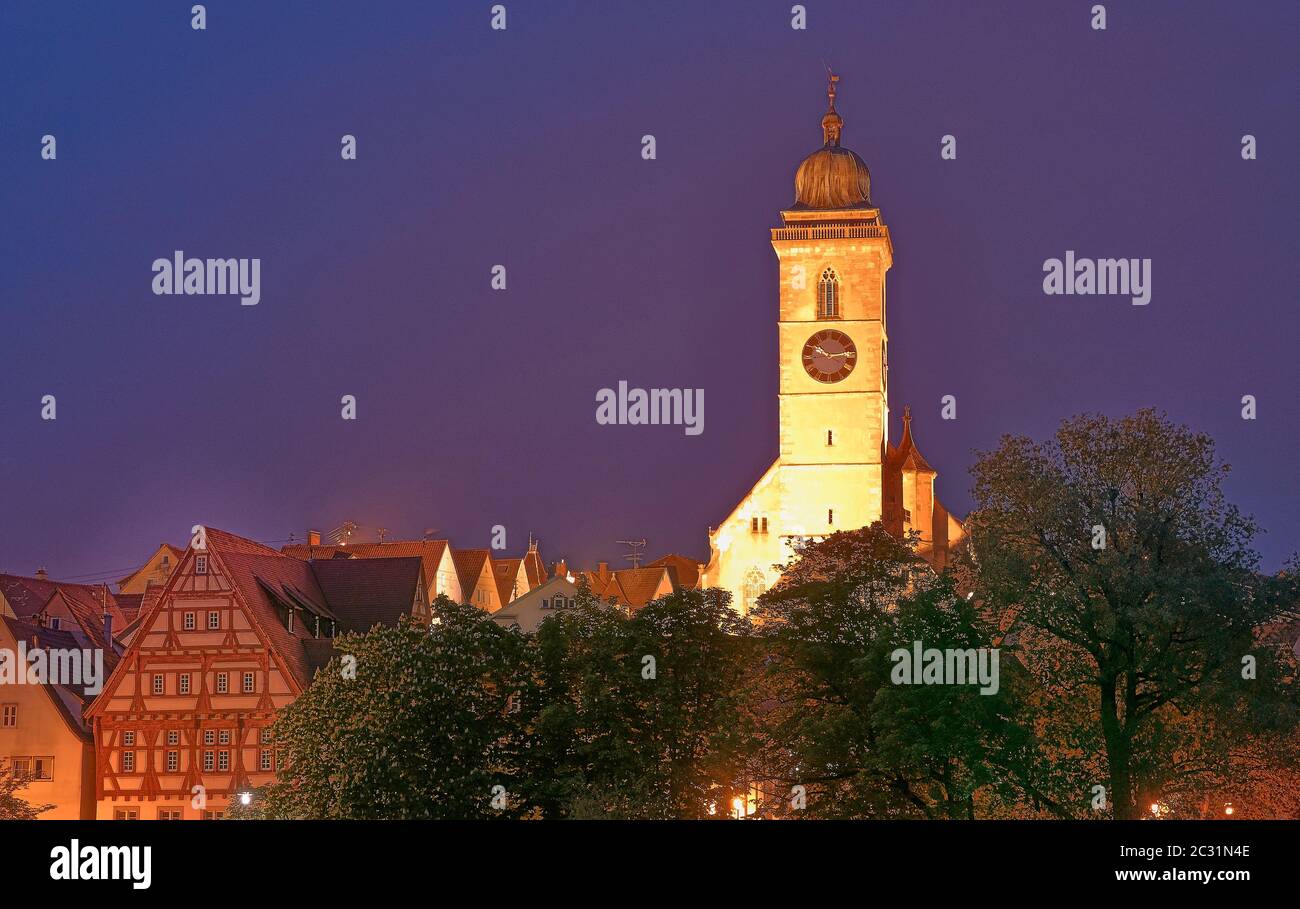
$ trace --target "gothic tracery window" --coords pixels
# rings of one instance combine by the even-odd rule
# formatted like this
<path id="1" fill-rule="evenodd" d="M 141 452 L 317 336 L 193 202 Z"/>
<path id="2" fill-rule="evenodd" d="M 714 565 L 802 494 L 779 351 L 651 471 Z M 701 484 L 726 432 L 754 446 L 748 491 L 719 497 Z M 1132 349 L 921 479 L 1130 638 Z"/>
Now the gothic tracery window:
<path id="1" fill-rule="evenodd" d="M 762 572 L 758 568 L 753 568 L 746 574 L 742 590 L 742 614 L 749 615 L 756 606 L 758 598 L 766 590 L 766 583 Z"/>
<path id="2" fill-rule="evenodd" d="M 823 271 L 818 286 L 818 319 L 833 319 L 840 318 L 839 282 L 837 276 L 833 269 L 828 267 Z"/>

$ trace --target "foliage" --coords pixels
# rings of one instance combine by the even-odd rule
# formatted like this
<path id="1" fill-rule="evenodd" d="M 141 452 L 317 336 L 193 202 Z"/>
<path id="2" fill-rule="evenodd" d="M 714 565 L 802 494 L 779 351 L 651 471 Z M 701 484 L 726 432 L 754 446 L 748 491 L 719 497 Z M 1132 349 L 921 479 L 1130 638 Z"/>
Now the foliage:
<path id="1" fill-rule="evenodd" d="M 982 455 L 972 471 L 977 510 L 967 521 L 970 544 L 965 566 L 981 601 L 1009 622 L 1027 650 L 1025 663 L 1042 692 L 1060 703 L 1050 712 L 1058 755 L 1092 765 L 1094 754 L 1105 756 L 1094 783 L 1106 784 L 1116 818 L 1136 818 L 1153 799 L 1167 799 L 1233 775 L 1233 749 L 1249 734 L 1295 730 L 1297 699 L 1283 650 L 1259 644 L 1258 631 L 1296 602 L 1291 580 L 1259 576 L 1250 542 L 1257 528 L 1226 501 L 1220 486 L 1228 468 L 1216 461 L 1212 441 L 1148 409 L 1119 420 L 1089 414 L 1065 421 L 1051 442 L 1005 436 L 996 450 Z M 1243 657 L 1257 662 L 1256 678 L 1243 678 Z"/>

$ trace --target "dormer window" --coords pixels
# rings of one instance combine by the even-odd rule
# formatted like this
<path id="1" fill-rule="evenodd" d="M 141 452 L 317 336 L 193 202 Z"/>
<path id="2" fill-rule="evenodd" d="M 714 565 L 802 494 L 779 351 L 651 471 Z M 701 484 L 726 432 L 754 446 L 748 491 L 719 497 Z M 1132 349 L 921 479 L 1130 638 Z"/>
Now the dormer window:
<path id="1" fill-rule="evenodd" d="M 841 317 L 838 277 L 832 268 L 826 268 L 822 274 L 818 286 L 818 319 L 837 319 Z"/>

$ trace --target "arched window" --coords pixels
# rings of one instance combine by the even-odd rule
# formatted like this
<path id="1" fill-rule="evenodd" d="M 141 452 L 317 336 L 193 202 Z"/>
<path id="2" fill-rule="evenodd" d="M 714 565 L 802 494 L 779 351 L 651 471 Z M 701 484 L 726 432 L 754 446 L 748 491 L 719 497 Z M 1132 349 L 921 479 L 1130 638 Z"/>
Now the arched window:
<path id="1" fill-rule="evenodd" d="M 758 568 L 751 568 L 746 574 L 742 589 L 742 615 L 749 615 L 757 605 L 758 598 L 767 589 L 763 573 Z"/>
<path id="2" fill-rule="evenodd" d="M 839 284 L 837 275 L 832 268 L 826 268 L 822 274 L 818 286 L 818 319 L 836 319 L 841 317 L 839 294 Z"/>

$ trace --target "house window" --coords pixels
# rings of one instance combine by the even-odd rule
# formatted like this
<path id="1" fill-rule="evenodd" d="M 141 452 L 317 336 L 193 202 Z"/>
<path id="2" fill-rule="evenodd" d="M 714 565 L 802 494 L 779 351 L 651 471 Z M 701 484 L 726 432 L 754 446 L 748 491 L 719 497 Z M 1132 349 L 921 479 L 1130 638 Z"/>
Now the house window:
<path id="1" fill-rule="evenodd" d="M 224 772 L 229 770 L 229 760 L 230 752 L 227 750 L 218 751 L 218 763 L 217 767 L 219 772 Z"/>
<path id="2" fill-rule="evenodd" d="M 125 773 L 132 773 L 135 769 L 135 751 L 123 751 L 121 757 L 121 770 Z"/>
<path id="3" fill-rule="evenodd" d="M 0 709 L 0 727 L 7 728 L 14 728 L 17 724 L 17 716 L 18 708 L 17 704 L 4 704 Z"/>
<path id="4" fill-rule="evenodd" d="M 751 533 L 759 533 L 759 521 L 758 517 L 751 517 Z"/>
<path id="5" fill-rule="evenodd" d="M 216 735 L 215 730 L 209 729 L 204 731 L 204 745 L 214 745 L 216 742 Z"/>
<path id="6" fill-rule="evenodd" d="M 204 771 L 211 772 L 214 768 L 214 752 L 209 750 L 204 752 L 203 759 L 203 765 Z"/>
<path id="7" fill-rule="evenodd" d="M 196 629 L 196 614 L 191 611 L 184 613 L 183 626 L 183 630 L 192 631 Z"/>
<path id="8" fill-rule="evenodd" d="M 36 780 L 53 780 L 54 757 L 33 757 L 33 778 Z"/>
<path id="9" fill-rule="evenodd" d="M 550 609 L 550 604 L 549 599 L 543 598 L 541 604 L 541 609 Z"/>
<path id="10" fill-rule="evenodd" d="M 178 689 L 180 694 L 187 695 L 191 693 L 191 677 L 189 673 L 180 673 L 178 680 Z"/>
<path id="11" fill-rule="evenodd" d="M 21 757 L 13 757 L 12 762 L 13 774 L 16 778 L 25 779 L 31 777 L 31 758 Z"/>
<path id="12" fill-rule="evenodd" d="M 768 533 L 768 520 L 766 516 L 761 519 L 761 533 Z"/>
<path id="13" fill-rule="evenodd" d="M 209 630 L 216 630 L 220 629 L 220 613 L 217 611 L 209 611 L 208 616 L 208 621 L 207 626 Z"/>
<path id="14" fill-rule="evenodd" d="M 566 604 L 566 600 L 564 596 L 557 594 L 554 598 L 554 608 L 558 609 L 565 608 Z"/>
<path id="15" fill-rule="evenodd" d="M 160 808 L 158 812 L 158 820 L 171 821 L 180 821 L 182 818 L 182 811 L 178 808 Z"/>
<path id="16" fill-rule="evenodd" d="M 243 693 L 253 693 L 255 690 L 255 674 L 252 672 L 245 672 L 243 675 Z"/>
<path id="17" fill-rule="evenodd" d="M 272 740 L 271 727 L 262 727 L 260 731 L 260 742 L 263 744 L 269 744 Z"/>
<path id="18" fill-rule="evenodd" d="M 195 559 L 195 574 L 200 575 L 205 575 L 207 572 L 208 564 L 206 555 L 198 555 Z"/>
<path id="19" fill-rule="evenodd" d="M 174 773 L 178 771 L 179 767 L 179 752 L 175 750 L 168 750 L 166 757 L 166 767 L 168 772 Z"/>
<path id="20" fill-rule="evenodd" d="M 167 744 L 170 746 L 174 746 L 179 744 L 179 730 L 169 730 L 167 733 Z"/>
<path id="21" fill-rule="evenodd" d="M 133 821 L 139 819 L 139 813 L 138 809 L 119 808 L 114 810 L 114 819 L 121 821 Z"/>
<path id="22" fill-rule="evenodd" d="M 51 617 L 50 620 L 50 628 L 53 630 L 61 630 L 61 618 L 57 617 Z"/>
<path id="23" fill-rule="evenodd" d="M 229 745 L 231 742 L 231 731 L 228 729 L 224 729 L 219 731 L 219 744 L 224 745 Z"/>
<path id="24" fill-rule="evenodd" d="M 833 438 L 833 430 L 827 430 L 827 440 L 826 442 L 827 446 L 833 446 L 834 443 Z"/>
<path id="25" fill-rule="evenodd" d="M 164 675 L 160 674 L 154 674 L 152 682 L 152 693 L 155 695 L 164 695 L 165 687 Z"/>
<path id="26" fill-rule="evenodd" d="M 224 672 L 216 673 L 216 692 L 219 694 L 226 694 L 229 690 L 229 680 L 228 673 Z"/>
<path id="27" fill-rule="evenodd" d="M 203 820 L 221 820 L 224 813 L 223 811 L 205 810 L 203 813 Z"/>
<path id="28" fill-rule="evenodd" d="M 272 751 L 269 749 L 262 749 L 260 752 L 260 769 L 263 771 L 269 771 L 273 770 L 273 766 Z"/>
<path id="29" fill-rule="evenodd" d="M 136 739 L 134 731 L 125 731 L 123 734 L 123 745 L 127 747 L 134 747 Z"/>
<path id="30" fill-rule="evenodd" d="M 834 514 L 833 509 L 828 509 L 828 524 L 833 525 L 834 521 Z"/>
<path id="31" fill-rule="evenodd" d="M 818 287 L 818 319 L 834 319 L 840 317 L 839 283 L 838 278 L 833 269 L 827 267 L 822 274 Z"/>

